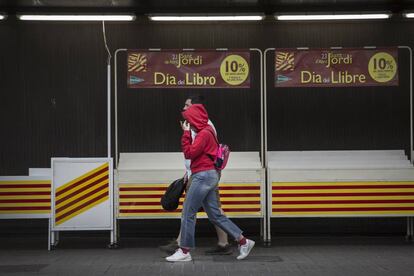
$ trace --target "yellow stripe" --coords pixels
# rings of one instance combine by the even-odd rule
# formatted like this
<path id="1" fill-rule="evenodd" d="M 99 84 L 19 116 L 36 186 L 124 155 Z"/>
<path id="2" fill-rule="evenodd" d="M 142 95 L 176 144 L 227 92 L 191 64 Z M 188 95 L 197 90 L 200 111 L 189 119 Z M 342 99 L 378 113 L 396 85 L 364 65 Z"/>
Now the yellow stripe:
<path id="1" fill-rule="evenodd" d="M 281 197 L 273 196 L 273 201 L 277 200 L 276 201 L 281 203 L 291 201 L 300 201 L 304 200 L 311 201 L 334 200 L 379 200 L 383 199 L 387 200 L 394 199 L 414 199 L 414 196 L 410 195 L 406 196 L 394 196 L 390 195 L 388 196 L 351 196 L 343 197 L 339 196 L 319 197 Z"/>
<path id="2" fill-rule="evenodd" d="M 371 215 L 398 214 L 414 214 L 414 211 L 389 211 L 383 210 L 385 211 L 380 210 L 382 211 L 338 211 L 326 212 L 322 211 L 312 212 L 272 212 L 272 214 L 283 215 L 291 216 L 294 215 L 322 215 L 320 214 L 329 215 Z"/>
<path id="3" fill-rule="evenodd" d="M 164 191 L 119 191 L 120 195 L 162 195 L 166 192 Z"/>
<path id="4" fill-rule="evenodd" d="M 56 189 L 56 192 L 59 192 L 72 184 L 81 180 L 91 175 L 104 168 L 109 168 L 109 164 L 108 163 L 104 163 L 104 164 L 88 172 L 87 173 L 80 176 L 63 185 Z"/>
<path id="5" fill-rule="evenodd" d="M 166 192 L 164 191 L 120 191 L 119 195 L 162 195 Z M 260 192 L 259 190 L 220 190 L 219 193 L 222 194 L 256 194 Z"/>
<path id="6" fill-rule="evenodd" d="M 106 171 L 101 174 L 81 184 L 74 187 L 63 193 L 58 196 L 56 196 L 56 200 L 58 200 L 65 197 L 70 194 L 81 189 L 99 179 L 100 178 L 108 175 L 109 171 Z M 95 183 L 94 187 L 96 185 Z"/>
<path id="7" fill-rule="evenodd" d="M 259 197 L 224 197 L 220 198 L 221 203 L 222 202 L 241 201 L 259 201 L 262 199 Z M 119 202 L 160 202 L 160 198 L 119 198 Z M 180 198 L 180 202 L 184 202 L 185 199 L 184 198 Z"/>
<path id="8" fill-rule="evenodd" d="M 31 199 L 50 199 L 50 195 L 19 195 L 15 196 L 0 196 L 1 201 L 2 200 L 7 199 L 26 199 L 24 200 Z"/>
<path id="9" fill-rule="evenodd" d="M 119 187 L 122 188 L 129 188 L 138 187 L 155 188 L 165 188 L 169 185 L 167 184 L 120 184 Z"/>
<path id="10" fill-rule="evenodd" d="M 254 183 L 221 183 L 218 185 L 225 187 L 240 187 L 249 186 L 260 187 L 260 183 L 256 183 L 258 182 Z"/>
<path id="11" fill-rule="evenodd" d="M 398 188 L 396 189 L 331 189 L 327 190 L 325 189 L 321 190 L 317 189 L 308 190 L 310 189 L 304 190 L 274 190 L 273 189 L 272 194 L 298 194 L 317 193 L 364 193 L 383 192 L 381 193 L 387 192 L 391 193 L 392 192 L 414 192 L 414 188 L 410 189 L 404 189 Z"/>
<path id="12" fill-rule="evenodd" d="M 135 183 L 129 183 L 127 184 L 120 184 L 119 187 L 122 188 L 140 187 L 153 188 L 162 188 L 167 187 L 171 184 L 155 184 Z M 220 183 L 219 186 L 224 187 L 238 187 L 242 188 L 245 186 L 249 186 L 260 187 L 260 183 Z"/>
<path id="13" fill-rule="evenodd" d="M 272 207 L 283 208 L 311 208 L 309 209 L 316 208 L 331 208 L 352 207 L 403 207 L 414 207 L 414 203 L 387 203 L 375 204 L 367 203 L 369 204 L 362 203 L 360 204 L 311 204 L 313 205 L 305 204 L 297 204 L 293 205 L 285 204 L 273 204 Z"/>
<path id="14" fill-rule="evenodd" d="M 260 190 L 220 190 L 219 193 L 222 194 L 255 194 L 260 193 Z"/>
<path id="15" fill-rule="evenodd" d="M 181 213 L 142 213 L 144 214 L 138 213 L 140 214 L 134 213 L 120 213 L 119 216 L 122 217 L 181 217 Z"/>
<path id="16" fill-rule="evenodd" d="M 56 205 L 56 209 L 66 205 L 67 204 L 74 201 L 90 192 L 103 186 L 107 186 L 109 181 L 107 178 L 106 180 L 102 181 L 87 189 L 71 197 L 64 201 L 63 201 Z M 88 198 L 90 198 L 89 196 Z"/>
<path id="17" fill-rule="evenodd" d="M 51 188 L 43 188 L 45 187 L 37 188 L 1 188 L 0 186 L 0 192 L 50 192 Z"/>
<path id="18" fill-rule="evenodd" d="M 120 197 L 119 202 L 156 202 L 160 203 L 160 198 L 121 198 Z M 181 197 L 180 202 L 183 202 L 183 200 Z"/>
<path id="19" fill-rule="evenodd" d="M 361 181 L 359 182 L 272 182 L 272 186 L 274 187 L 281 186 L 335 186 L 340 185 L 342 186 L 347 185 L 351 186 L 356 185 L 385 185 L 383 186 L 390 185 L 410 185 L 414 184 L 414 181 L 369 181 L 367 182 Z"/>
<path id="20" fill-rule="evenodd" d="M 0 211 L 0 214 L 46 214 L 50 213 L 50 210 L 16 210 L 12 211 Z"/>
<path id="21" fill-rule="evenodd" d="M 160 205 L 158 206 L 154 205 L 150 206 L 146 205 L 122 205 L 124 206 L 120 206 L 120 210 L 142 210 L 146 210 L 150 209 L 155 210 L 163 210 L 162 206 Z M 230 208 L 260 208 L 260 206 L 259 204 L 253 205 L 237 205 L 225 204 L 227 205 L 223 205 L 223 207 Z"/>
<path id="22" fill-rule="evenodd" d="M 51 184 L 51 181 L 49 180 L 0 180 L 0 185 L 9 185 L 26 184 Z"/>
<path id="23" fill-rule="evenodd" d="M 240 216 L 247 215 L 259 215 L 261 214 L 260 211 L 256 211 L 258 212 L 225 212 L 226 216 L 237 216 L 242 215 Z"/>
<path id="24" fill-rule="evenodd" d="M 120 212 L 119 217 L 181 217 L 181 213 L 121 213 Z M 260 215 L 260 211 L 257 212 L 226 212 L 227 217 L 228 216 L 245 216 L 256 215 Z M 207 214 L 203 212 L 202 213 L 198 213 L 197 216 L 199 218 L 206 218 Z"/>
<path id="25" fill-rule="evenodd" d="M 84 199 L 64 209 L 57 213 L 56 212 L 56 217 L 58 217 L 69 212 L 79 206 L 101 195 L 108 192 L 109 188 L 110 187 L 108 187 L 91 196 Z"/>
<path id="26" fill-rule="evenodd" d="M 0 207 L 14 207 L 29 206 L 27 207 L 36 206 L 41 206 L 50 207 L 50 202 L 35 202 L 31 203 L 0 203 Z"/>
<path id="27" fill-rule="evenodd" d="M 108 196 L 105 197 L 95 202 L 94 203 L 87 206 L 86 206 L 78 211 L 58 221 L 56 221 L 56 225 L 57 225 L 61 224 L 77 215 L 84 212 L 101 203 L 107 200 L 108 198 Z"/>

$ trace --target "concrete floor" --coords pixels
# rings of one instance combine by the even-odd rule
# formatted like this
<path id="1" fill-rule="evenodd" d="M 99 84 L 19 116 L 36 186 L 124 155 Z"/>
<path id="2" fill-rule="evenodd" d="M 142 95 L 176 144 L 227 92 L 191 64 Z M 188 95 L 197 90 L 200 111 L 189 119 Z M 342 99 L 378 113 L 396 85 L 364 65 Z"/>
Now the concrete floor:
<path id="1" fill-rule="evenodd" d="M 281 237 L 273 238 L 271 247 L 265 247 L 259 242 L 247 259 L 243 261 L 236 261 L 236 245 L 232 256 L 219 256 L 213 257 L 204 255 L 204 251 L 216 242 L 211 238 L 203 238 L 197 239 L 198 248 L 192 252 L 194 261 L 187 263 L 168 263 L 164 261 L 165 254 L 156 247 L 164 243 L 166 239 L 136 238 L 121 239 L 121 247 L 117 249 L 106 249 L 107 239 L 103 237 L 62 237 L 56 250 L 48 252 L 46 248 L 47 243 L 45 238 L 0 238 L 0 275 L 145 275 L 255 275 L 313 275 L 317 276 L 328 275 L 341 275 L 348 276 L 365 275 L 401 275 L 414 276 L 414 244 L 405 241 L 403 237 Z"/>

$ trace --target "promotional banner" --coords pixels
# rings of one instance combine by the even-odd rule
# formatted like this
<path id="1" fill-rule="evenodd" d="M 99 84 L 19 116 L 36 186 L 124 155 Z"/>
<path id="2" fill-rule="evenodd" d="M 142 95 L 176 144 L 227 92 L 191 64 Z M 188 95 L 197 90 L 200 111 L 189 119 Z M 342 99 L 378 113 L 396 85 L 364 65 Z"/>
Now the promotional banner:
<path id="1" fill-rule="evenodd" d="M 286 49 L 275 49 L 275 87 L 339 87 L 372 86 L 396 86 L 399 84 L 398 75 L 398 48 L 357 49 L 322 49 L 308 50 Z"/>
<path id="2" fill-rule="evenodd" d="M 127 77 L 128 88 L 250 88 L 250 51 L 223 52 L 213 51 L 167 51 L 153 52 L 142 50 L 130 50 L 127 54 L 127 62 L 128 66 Z"/>

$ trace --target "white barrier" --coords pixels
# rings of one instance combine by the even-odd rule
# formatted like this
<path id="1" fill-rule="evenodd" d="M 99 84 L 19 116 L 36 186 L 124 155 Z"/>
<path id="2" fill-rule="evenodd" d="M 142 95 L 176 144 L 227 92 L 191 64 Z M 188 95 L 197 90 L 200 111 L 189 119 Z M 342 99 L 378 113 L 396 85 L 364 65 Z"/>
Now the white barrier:
<path id="1" fill-rule="evenodd" d="M 396 151 L 325 151 L 275 152 L 268 152 L 268 240 L 270 240 L 270 217 L 380 217 L 391 216 L 408 217 L 407 234 L 411 238 L 413 234 L 412 220 L 411 218 L 414 214 L 414 169 L 402 150 Z"/>
<path id="2" fill-rule="evenodd" d="M 183 153 L 121 153 L 118 168 L 116 172 L 116 211 L 118 219 L 139 219 L 180 218 L 183 199 L 178 209 L 172 212 L 164 211 L 161 206 L 160 199 L 171 182 L 182 177 L 185 173 Z M 219 186 L 222 206 L 227 216 L 239 218 L 262 218 L 262 223 L 266 223 L 265 216 L 265 182 L 264 171 L 261 167 L 259 152 L 232 152 L 226 168 L 222 173 Z M 198 217 L 206 217 L 206 213 L 200 213 Z M 266 228 L 262 224 L 262 235 Z"/>

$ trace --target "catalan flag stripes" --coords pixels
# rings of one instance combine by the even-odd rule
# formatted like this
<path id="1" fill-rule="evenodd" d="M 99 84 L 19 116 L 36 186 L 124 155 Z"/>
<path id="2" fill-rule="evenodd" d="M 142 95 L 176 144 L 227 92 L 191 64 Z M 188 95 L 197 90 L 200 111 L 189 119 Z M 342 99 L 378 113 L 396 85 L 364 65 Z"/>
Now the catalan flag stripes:
<path id="1" fill-rule="evenodd" d="M 50 180 L 0 180 L 0 214 L 46 214 L 50 213 L 51 204 L 50 200 L 51 182 Z"/>
<path id="2" fill-rule="evenodd" d="M 388 214 L 393 215 L 414 215 L 414 181 L 397 181 L 375 182 L 372 181 L 368 182 L 272 182 L 272 215 L 276 216 L 309 215 L 384 215 Z"/>
<path id="3" fill-rule="evenodd" d="M 164 211 L 160 203 L 161 198 L 168 186 L 167 184 L 120 184 L 119 191 L 119 217 L 181 217 L 182 205 L 184 200 L 184 196 L 180 199 L 180 203 L 178 209 L 174 211 Z M 222 207 L 227 216 L 239 217 L 246 216 L 253 217 L 255 216 L 260 217 L 261 213 L 261 194 L 260 183 L 223 183 L 219 185 L 219 189 Z M 207 217 L 205 212 L 200 212 L 197 217 Z"/>
<path id="4" fill-rule="evenodd" d="M 109 164 L 105 163 L 97 168 L 57 188 L 55 194 L 55 224 L 58 225 L 88 210 L 102 202 L 108 200 L 109 196 Z"/>

